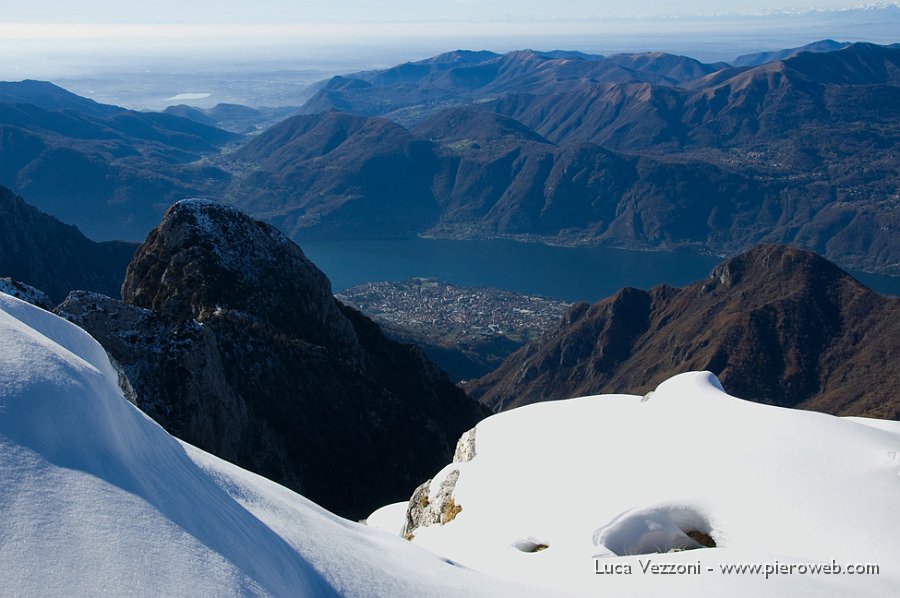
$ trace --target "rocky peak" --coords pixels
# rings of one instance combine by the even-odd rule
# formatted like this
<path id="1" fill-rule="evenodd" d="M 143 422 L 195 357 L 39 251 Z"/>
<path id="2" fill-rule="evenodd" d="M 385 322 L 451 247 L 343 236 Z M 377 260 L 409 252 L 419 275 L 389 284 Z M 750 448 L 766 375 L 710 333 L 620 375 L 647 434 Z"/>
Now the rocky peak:
<path id="1" fill-rule="evenodd" d="M 252 218 L 229 206 L 204 199 L 189 199 L 178 202 L 170 208 L 157 228 L 151 231 L 128 268 L 122 291 L 123 300 L 175 319 L 195 319 L 203 323 L 217 318 L 240 317 L 277 329 L 300 329 L 306 340 L 331 348 L 340 346 L 343 352 L 357 344 L 352 327 L 341 313 L 332 295 L 330 283 L 325 275 L 307 259 L 300 248 L 272 226 Z"/>
<path id="2" fill-rule="evenodd" d="M 193 199 L 175 204 L 139 249 L 127 271 L 122 302 L 91 294 L 73 294 L 57 311 L 93 334 L 122 366 L 136 393 L 135 402 L 170 432 L 188 442 L 303 493 L 308 498 L 341 515 L 359 519 L 380 505 L 407 497 L 423 477 L 452 456 L 456 438 L 486 414 L 416 349 L 387 340 L 375 323 L 333 299 L 329 281 L 296 246 L 275 229 L 223 204 Z"/>
<path id="3" fill-rule="evenodd" d="M 787 283 L 820 280 L 827 280 L 833 285 L 853 280 L 850 276 L 831 262 L 809 251 L 777 244 L 757 246 L 725 261 L 714 268 L 710 276 L 726 287 L 735 287 L 747 276 L 747 285 L 756 285 L 761 281 L 769 282 L 775 280 Z"/>
<path id="4" fill-rule="evenodd" d="M 819 410 L 835 414 L 898 418 L 900 409 L 895 390 L 898 383 L 893 362 L 900 348 L 900 299 L 877 295 L 832 263 L 810 252 L 780 245 L 762 245 L 725 261 L 712 271 L 711 277 L 683 288 L 657 287 L 648 292 L 626 289 L 591 306 L 576 306 L 559 326 L 511 355 L 498 370 L 466 385 L 466 391 L 497 411 L 533 402 L 600 393 L 627 392 L 642 394 L 661 381 L 684 371 L 707 370 L 717 375 L 730 393 L 763 402 Z"/>

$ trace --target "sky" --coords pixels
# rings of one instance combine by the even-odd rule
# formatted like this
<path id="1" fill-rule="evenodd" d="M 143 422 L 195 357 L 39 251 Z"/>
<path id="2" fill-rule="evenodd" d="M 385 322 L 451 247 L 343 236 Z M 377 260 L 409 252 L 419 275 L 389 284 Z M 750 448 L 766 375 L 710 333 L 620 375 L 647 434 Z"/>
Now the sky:
<path id="1" fill-rule="evenodd" d="M 155 106 L 180 93 L 210 93 L 209 85 L 166 84 L 173 92 L 149 102 L 149 89 L 161 87 L 158 80 L 137 87 L 135 73 L 142 77 L 195 76 L 241 72 L 292 72 L 292 86 L 336 74 L 385 67 L 458 49 L 505 51 L 528 48 L 542 50 L 565 49 L 604 54 L 620 52 L 666 51 L 710 62 L 730 60 L 743 53 L 797 46 L 828 37 L 845 41 L 897 42 L 900 8 L 891 8 L 888 20 L 865 11 L 857 14 L 814 11 L 854 6 L 853 0 L 659 0 L 563 0 L 537 2 L 522 0 L 319 0 L 54 0 L 0 0 L 0 80 L 42 79 L 62 82 L 97 99 L 130 106 Z M 280 101 L 269 83 L 247 82 L 267 103 Z M 245 92 L 223 97 L 221 88 L 208 101 L 248 101 Z M 747 17 L 790 8 L 794 13 Z M 716 19 L 684 15 L 719 15 Z M 107 78 L 102 90 L 97 77 Z"/>
<path id="2" fill-rule="evenodd" d="M 513 0 L 382 0 L 376 3 L 369 0 L 294 1 L 288 0 L 156 0 L 152 2 L 124 0 L 33 0 L 26 3 L 3 0 L 2 21 L 42 23 L 266 23 L 437 21 L 443 20 L 576 19 L 591 17 L 636 16 L 668 14 L 713 14 L 768 11 L 788 8 L 797 9 L 819 9 L 861 5 L 844 0 L 730 0 L 726 3 L 716 0 L 628 0 L 558 0 L 554 2 L 541 2 Z"/>

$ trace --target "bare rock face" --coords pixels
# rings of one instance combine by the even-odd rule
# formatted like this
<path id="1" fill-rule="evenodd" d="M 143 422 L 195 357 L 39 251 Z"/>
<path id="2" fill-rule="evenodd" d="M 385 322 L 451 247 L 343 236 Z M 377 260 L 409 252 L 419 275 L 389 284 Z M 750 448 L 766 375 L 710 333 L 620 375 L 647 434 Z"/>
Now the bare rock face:
<path id="1" fill-rule="evenodd" d="M 420 481 L 452 457 L 455 439 L 487 413 L 467 397 L 417 349 L 387 340 L 374 322 L 334 300 L 328 280 L 295 245 L 275 229 L 230 207 L 203 200 L 186 200 L 173 206 L 139 249 L 128 269 L 120 302 L 94 295 L 73 294 L 59 311 L 92 333 L 122 365 L 137 392 L 137 404 L 176 436 L 292 488 L 334 512 L 357 520 L 380 505 L 405 499 Z"/>
<path id="2" fill-rule="evenodd" d="M 407 510 L 406 523 L 402 536 L 410 539 L 418 528 L 434 525 L 444 525 L 453 520 L 458 513 L 462 510 L 461 506 L 456 504 L 453 495 L 460 473 L 459 469 L 453 469 L 436 485 L 434 480 L 430 479 L 417 487 L 412 496 Z"/>
<path id="3" fill-rule="evenodd" d="M 169 211 L 158 228 L 152 230 L 128 267 L 122 291 L 123 301 L 154 310 L 167 317 L 205 321 L 217 314 L 235 313 L 275 329 L 302 329 L 305 340 L 340 351 L 345 357 L 361 358 L 353 329 L 334 300 L 328 278 L 306 258 L 301 249 L 272 226 L 252 218 L 233 208 L 207 200 L 193 199 L 178 202 Z"/>
<path id="4" fill-rule="evenodd" d="M 473 427 L 462 435 L 457 443 L 453 461 L 456 463 L 463 463 L 471 461 L 475 457 L 476 453 L 475 442 L 476 428 Z"/>
<path id="5" fill-rule="evenodd" d="M 174 435 L 200 445 L 211 447 L 218 456 L 234 462 L 240 459 L 241 438 L 249 423 L 246 405 L 227 381 L 216 336 L 212 329 L 193 320 L 171 321 L 150 310 L 94 293 L 78 291 L 70 294 L 56 309 L 56 313 L 88 331 L 100 342 L 122 370 L 132 388 L 133 402 Z"/>

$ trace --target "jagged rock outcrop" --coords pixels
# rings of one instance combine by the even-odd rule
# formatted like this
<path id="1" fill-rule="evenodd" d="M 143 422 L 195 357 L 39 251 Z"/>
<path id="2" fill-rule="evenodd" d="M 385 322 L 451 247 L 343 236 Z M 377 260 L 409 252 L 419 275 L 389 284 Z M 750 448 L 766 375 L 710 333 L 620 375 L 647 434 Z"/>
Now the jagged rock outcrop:
<path id="1" fill-rule="evenodd" d="M 134 256 L 123 286 L 123 302 L 82 294 L 72 295 L 59 311 L 91 332 L 127 371 L 138 395 L 138 404 L 176 436 L 297 490 L 330 510 L 349 517 L 362 518 L 379 505 L 407 498 L 416 484 L 452 457 L 456 439 L 487 412 L 468 398 L 416 349 L 387 340 L 375 323 L 333 299 L 328 280 L 296 246 L 275 229 L 229 207 L 204 200 L 185 200 L 173 206 Z"/>
<path id="2" fill-rule="evenodd" d="M 896 392 L 900 379 L 895 368 L 900 352 L 900 298 L 882 296 L 865 287 L 835 265 L 810 252 L 778 245 L 758 246 L 715 267 L 709 278 L 678 290 L 664 285 L 645 291 L 628 288 L 593 305 L 581 304 L 573 307 L 557 328 L 512 355 L 498 370 L 466 386 L 467 392 L 497 411 L 533 402 L 602 393 L 626 392 L 642 394 L 676 373 L 704 369 L 715 373 L 730 393 L 752 400 L 843 415 L 856 415 L 900 419 L 900 401 Z"/>

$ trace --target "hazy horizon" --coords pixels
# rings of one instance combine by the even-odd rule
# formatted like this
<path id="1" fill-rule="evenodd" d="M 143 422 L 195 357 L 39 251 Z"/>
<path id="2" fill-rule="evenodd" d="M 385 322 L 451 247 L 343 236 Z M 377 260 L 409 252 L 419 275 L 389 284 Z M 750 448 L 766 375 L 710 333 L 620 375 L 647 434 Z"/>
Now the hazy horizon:
<path id="1" fill-rule="evenodd" d="M 621 52 L 662 51 L 686 55 L 706 62 L 729 61 L 741 54 L 803 45 L 823 38 L 884 43 L 900 42 L 900 7 L 894 4 L 858 9 L 834 11 L 845 2 L 807 2 L 807 10 L 777 11 L 773 14 L 715 16 L 575 18 L 577 12 L 594 6 L 593 15 L 614 4 L 607 2 L 562 1 L 555 17 L 541 16 L 539 8 L 506 1 L 492 3 L 490 11 L 478 0 L 448 2 L 455 10 L 442 12 L 401 1 L 388 2 L 379 13 L 361 8 L 362 2 L 346 0 L 309 10 L 303 23 L 295 7 L 286 7 L 284 17 L 277 25 L 256 22 L 274 15 L 275 3 L 270 0 L 258 0 L 251 5 L 235 2 L 218 3 L 216 11 L 207 10 L 205 22 L 192 22 L 210 2 L 157 4 L 129 9 L 104 0 L 94 0 L 73 5 L 44 1 L 5 9 L 0 28 L 0 80 L 44 79 L 56 82 L 79 94 L 132 108 L 161 109 L 180 94 L 190 94 L 193 105 L 211 105 L 223 101 L 262 105 L 293 105 L 302 102 L 303 90 L 311 83 L 337 74 L 385 67 L 458 49 L 505 51 L 529 48 L 539 50 L 565 49 L 602 54 Z M 698 1 L 666 4 L 667 12 L 701 11 L 715 5 Z M 632 13 L 649 12 L 660 3 L 639 0 L 628 4 Z M 755 2 L 730 3 L 732 14 L 752 4 L 758 13 L 766 13 L 768 4 Z M 150 15 L 164 15 L 181 23 L 151 23 Z M 56 22 L 40 21 L 52 13 Z"/>
<path id="2" fill-rule="evenodd" d="M 716 0 L 632 0 L 626 4 L 613 0 L 558 0 L 551 5 L 541 2 L 525 2 L 518 0 L 451 0 L 425 3 L 414 0 L 383 0 L 376 5 L 366 0 L 332 0 L 327 3 L 296 2 L 287 4 L 281 0 L 194 0 L 158 0 L 152 3 L 130 3 L 117 0 L 85 0 L 75 3 L 65 0 L 37 0 L 5 7 L 3 21 L 8 22 L 55 23 L 214 23 L 263 24 L 284 23 L 299 24 L 322 23 L 387 23 L 410 22 L 536 20 L 540 21 L 655 17 L 673 15 L 717 15 L 791 13 L 827 10 L 841 10 L 896 5 L 896 2 L 867 3 L 842 0 L 800 0 L 787 4 L 782 0 L 730 0 L 726 9 Z"/>

